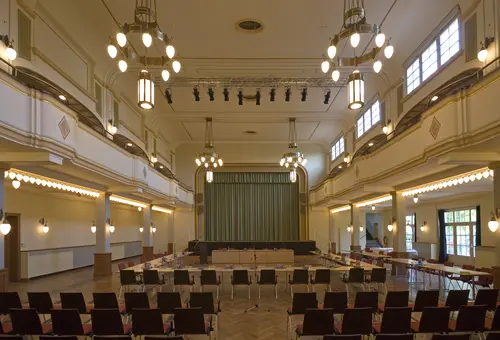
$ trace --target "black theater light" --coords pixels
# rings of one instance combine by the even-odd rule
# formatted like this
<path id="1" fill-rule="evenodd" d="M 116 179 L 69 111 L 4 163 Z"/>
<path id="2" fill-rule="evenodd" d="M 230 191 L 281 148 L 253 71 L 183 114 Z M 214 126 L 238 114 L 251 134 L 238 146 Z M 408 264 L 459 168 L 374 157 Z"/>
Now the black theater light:
<path id="1" fill-rule="evenodd" d="M 238 105 L 243 105 L 243 92 L 244 91 L 240 90 L 238 92 Z"/>
<path id="2" fill-rule="evenodd" d="M 327 90 L 325 93 L 324 98 L 324 103 L 325 105 L 329 104 L 330 97 L 331 95 L 331 90 Z"/>
<path id="3" fill-rule="evenodd" d="M 260 105 L 260 101 L 261 97 L 260 89 L 257 89 L 256 94 L 256 105 Z"/>
<path id="4" fill-rule="evenodd" d="M 289 88 L 287 88 L 285 92 L 285 100 L 286 102 L 290 102 L 291 94 L 291 89 Z"/>
<path id="5" fill-rule="evenodd" d="M 224 88 L 223 93 L 224 97 L 224 101 L 229 101 L 229 92 L 227 88 Z"/>
<path id="6" fill-rule="evenodd" d="M 172 104 L 173 103 L 172 98 L 172 94 L 171 89 L 167 89 L 165 92 L 165 93 L 167 100 L 168 104 Z"/>
<path id="7" fill-rule="evenodd" d="M 307 100 L 307 88 L 303 88 L 301 92 L 301 101 L 304 102 Z"/>
<path id="8" fill-rule="evenodd" d="M 273 102 L 275 101 L 276 94 L 276 90 L 275 88 L 271 88 L 270 93 L 270 101 Z"/>
<path id="9" fill-rule="evenodd" d="M 209 99 L 210 101 L 214 101 L 215 97 L 214 96 L 214 92 L 213 88 L 209 88 L 208 91 Z"/>
<path id="10" fill-rule="evenodd" d="M 193 90 L 193 94 L 196 102 L 199 102 L 200 100 L 200 96 L 199 89 L 196 87 L 194 87 Z"/>

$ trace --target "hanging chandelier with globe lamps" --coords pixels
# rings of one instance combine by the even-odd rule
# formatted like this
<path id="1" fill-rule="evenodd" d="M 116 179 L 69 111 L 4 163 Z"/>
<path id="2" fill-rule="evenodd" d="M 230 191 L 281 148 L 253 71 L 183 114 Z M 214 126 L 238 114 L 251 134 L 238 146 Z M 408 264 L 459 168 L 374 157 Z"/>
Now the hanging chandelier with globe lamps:
<path id="1" fill-rule="evenodd" d="M 161 69 L 161 77 L 166 83 L 170 78 L 170 73 L 167 66 L 170 66 L 174 73 L 179 73 L 181 69 L 181 63 L 174 59 L 176 51 L 172 43 L 172 39 L 162 32 L 158 23 L 156 0 L 136 0 L 136 4 L 134 12 L 134 22 L 120 25 L 120 30 L 116 36 L 116 42 L 112 41 L 107 45 L 107 52 L 110 58 L 114 59 L 118 58 L 118 67 L 121 72 L 126 72 L 128 68 L 129 63 L 136 63 L 141 65 L 142 69 L 139 73 L 138 84 L 138 105 L 145 110 L 150 110 L 154 108 L 154 83 L 150 69 Z M 145 49 L 144 55 L 140 55 L 137 50 L 129 41 L 130 35 L 141 35 L 141 39 Z M 147 56 L 148 48 L 155 47 L 155 41 L 159 41 L 164 47 L 165 55 L 159 56 Z"/>
<path id="2" fill-rule="evenodd" d="M 205 148 L 203 152 L 201 152 L 195 160 L 196 165 L 206 169 L 206 181 L 209 183 L 213 182 L 213 169 L 223 166 L 223 161 L 220 157 L 215 148 L 214 141 L 212 122 L 212 118 L 206 117 L 205 140 Z"/>
<path id="3" fill-rule="evenodd" d="M 373 68 L 376 73 L 380 72 L 383 64 L 379 55 L 383 51 L 386 58 L 389 59 L 394 55 L 394 47 L 390 44 L 390 40 L 386 38 L 379 25 L 367 23 L 364 0 L 344 0 L 344 21 L 341 31 L 330 40 L 330 44 L 327 50 L 327 57 L 321 64 L 322 73 L 327 73 L 331 70 L 332 81 L 337 82 L 340 78 L 340 68 L 345 67 L 353 67 L 354 71 L 347 78 L 348 108 L 354 110 L 361 109 L 364 105 L 364 75 L 358 70 L 358 66 L 369 62 L 373 62 Z M 375 35 L 375 44 L 376 46 L 360 55 L 356 55 L 356 49 L 360 44 L 362 36 L 366 34 Z M 354 57 L 341 57 L 338 52 L 340 43 L 348 38 L 351 45 L 354 49 Z"/>
<path id="4" fill-rule="evenodd" d="M 290 177 L 290 182 L 295 183 L 297 179 L 297 174 L 296 169 L 300 165 L 305 166 L 307 160 L 304 154 L 299 151 L 297 141 L 296 127 L 295 124 L 296 118 L 289 118 L 289 139 L 288 150 L 283 155 L 280 161 L 280 166 L 287 168 L 291 168 Z"/>

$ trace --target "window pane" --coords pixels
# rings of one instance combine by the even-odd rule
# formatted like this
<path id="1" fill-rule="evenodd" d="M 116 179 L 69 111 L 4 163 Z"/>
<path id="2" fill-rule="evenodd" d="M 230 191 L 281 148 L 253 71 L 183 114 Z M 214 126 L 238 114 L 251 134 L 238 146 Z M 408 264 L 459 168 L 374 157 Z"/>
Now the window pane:
<path id="1" fill-rule="evenodd" d="M 471 245 L 470 238 L 470 226 L 466 225 L 461 225 L 456 227 L 457 237 L 457 255 L 466 256 L 470 256 L 470 249 Z"/>
<path id="2" fill-rule="evenodd" d="M 368 131 L 371 127 L 372 126 L 371 117 L 371 113 L 369 109 L 364 115 L 364 132 Z"/>
<path id="3" fill-rule="evenodd" d="M 459 25 L 458 19 L 455 19 L 443 32 L 440 36 L 440 47 L 441 55 L 440 62 L 442 66 L 444 64 L 460 50 L 460 46 Z"/>
<path id="4" fill-rule="evenodd" d="M 340 153 L 344 153 L 344 138 L 342 137 L 339 142 L 340 144 Z"/>
<path id="5" fill-rule="evenodd" d="M 437 56 L 437 45 L 436 41 L 433 41 L 429 47 L 423 52 L 422 57 L 422 80 L 424 81 L 436 71 L 437 71 L 438 66 L 437 61 L 438 61 Z"/>
<path id="6" fill-rule="evenodd" d="M 374 125 L 380 121 L 380 106 L 379 101 L 377 101 L 372 105 L 371 110 L 371 121 L 372 125 Z"/>
<path id="7" fill-rule="evenodd" d="M 476 209 L 471 209 L 470 213 L 471 215 L 471 220 L 472 222 L 476 222 L 476 213 L 477 213 Z"/>
<path id="8" fill-rule="evenodd" d="M 446 226 L 445 234 L 446 236 L 446 250 L 447 254 L 452 255 L 454 254 L 454 233 L 453 231 L 454 227 L 452 226 Z"/>
<path id="9" fill-rule="evenodd" d="M 445 222 L 450 223 L 452 223 L 454 221 L 453 216 L 453 212 L 445 212 Z"/>
<path id="10" fill-rule="evenodd" d="M 420 82 L 420 61 L 418 58 L 407 70 L 407 94 L 411 93 L 415 88 L 419 86 Z"/>
<path id="11" fill-rule="evenodd" d="M 335 156 L 335 146 L 332 146 L 331 151 L 331 158 L 333 161 L 336 157 Z"/>
<path id="12" fill-rule="evenodd" d="M 357 133 L 358 137 L 362 136 L 364 134 L 363 121 L 363 116 L 362 116 L 358 119 L 357 124 Z"/>

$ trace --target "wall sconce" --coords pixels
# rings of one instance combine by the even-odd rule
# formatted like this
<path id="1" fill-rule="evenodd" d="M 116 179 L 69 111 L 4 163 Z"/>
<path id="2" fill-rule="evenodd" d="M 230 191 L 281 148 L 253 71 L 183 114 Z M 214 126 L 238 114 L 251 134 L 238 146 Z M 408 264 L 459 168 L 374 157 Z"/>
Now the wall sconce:
<path id="1" fill-rule="evenodd" d="M 142 211 L 142 207 L 138 207 L 138 210 L 139 212 Z"/>
<path id="2" fill-rule="evenodd" d="M 115 227 L 112 223 L 109 217 L 106 221 L 108 225 L 108 230 L 111 232 L 109 233 L 113 233 L 115 231 Z"/>
<path id="3" fill-rule="evenodd" d="M 499 226 L 499 222 L 498 221 L 500 218 L 500 208 L 496 208 L 491 214 L 492 215 L 491 219 L 488 223 L 488 228 L 489 228 L 491 232 L 496 232 Z"/>
<path id="4" fill-rule="evenodd" d="M 156 231 L 156 227 L 152 227 L 152 232 L 155 233 Z"/>
<path id="5" fill-rule="evenodd" d="M 348 153 L 346 153 L 343 160 L 344 160 L 344 162 L 348 164 L 350 161 L 350 154 Z"/>
<path id="6" fill-rule="evenodd" d="M 44 233 L 48 233 L 49 230 L 48 221 L 43 218 L 42 217 L 39 221 L 39 222 L 42 226 L 42 229 Z"/>
<path id="7" fill-rule="evenodd" d="M 7 57 L 11 61 L 15 60 L 17 56 L 17 53 L 13 46 L 14 39 L 10 40 L 8 35 L 0 35 L 0 41 L 2 41 L 6 47 L 6 50 L 5 50 Z"/>
<path id="8" fill-rule="evenodd" d="M 389 232 L 392 232 L 394 228 L 394 224 L 396 221 L 396 220 L 394 217 L 392 220 L 392 223 L 388 225 L 388 227 L 387 228 Z"/>
<path id="9" fill-rule="evenodd" d="M 352 230 L 352 226 L 350 225 L 348 225 L 347 230 L 349 234 Z"/>
<path id="10" fill-rule="evenodd" d="M 384 125 L 382 129 L 383 133 L 387 135 L 389 132 L 389 125 L 391 124 L 391 120 L 388 120 L 386 124 Z"/>
<path id="11" fill-rule="evenodd" d="M 144 230 L 145 229 L 141 226 L 139 229 L 139 230 L 141 234 Z"/>
<path id="12" fill-rule="evenodd" d="M 413 200 L 415 204 L 417 204 L 419 200 L 419 199 L 418 195 L 414 195 Z"/>
<path id="13" fill-rule="evenodd" d="M 156 154 L 154 153 L 152 153 L 151 158 L 151 162 L 153 163 L 157 163 L 158 160 Z"/>
<path id="14" fill-rule="evenodd" d="M 116 133 L 118 129 L 115 125 L 112 119 L 110 119 L 108 120 L 109 124 L 109 131 L 112 135 L 116 134 Z"/>
<path id="15" fill-rule="evenodd" d="M 359 229 L 360 232 L 363 232 L 364 228 L 363 226 L 360 226 Z"/>
<path id="16" fill-rule="evenodd" d="M 425 229 L 427 228 L 427 223 L 425 220 L 424 223 L 421 225 L 420 229 L 422 232 L 426 230 Z"/>
<path id="17" fill-rule="evenodd" d="M 479 61 L 481 62 L 485 62 L 487 60 L 488 54 L 488 50 L 487 50 L 490 44 L 494 42 L 494 37 L 486 37 L 484 43 L 484 45 L 482 41 L 480 50 L 477 56 Z"/>
<path id="18" fill-rule="evenodd" d="M 95 223 L 95 221 L 92 221 L 91 231 L 92 233 L 96 233 L 96 228 L 97 230 Z"/>
<path id="19" fill-rule="evenodd" d="M 375 205 L 372 205 L 371 208 L 372 212 L 373 211 L 376 209 Z"/>
<path id="20" fill-rule="evenodd" d="M 4 209 L 0 209 L 0 217 L 1 215 L 0 223 L 0 231 L 3 235 L 7 235 L 10 231 L 11 230 L 11 226 L 9 222 L 6 220 L 4 211 L 2 210 Z"/>

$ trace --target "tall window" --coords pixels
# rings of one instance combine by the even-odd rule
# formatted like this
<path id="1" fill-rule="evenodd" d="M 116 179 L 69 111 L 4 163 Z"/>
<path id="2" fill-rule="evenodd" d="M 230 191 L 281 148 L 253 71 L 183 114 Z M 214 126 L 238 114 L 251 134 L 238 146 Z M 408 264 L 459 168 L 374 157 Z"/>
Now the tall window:
<path id="1" fill-rule="evenodd" d="M 344 137 L 340 137 L 332 146 L 331 151 L 331 159 L 332 161 L 336 159 L 342 154 L 344 153 Z"/>
<path id="2" fill-rule="evenodd" d="M 438 34 L 430 39 L 428 44 L 424 47 L 423 51 L 416 56 L 416 60 L 412 61 L 406 68 L 406 95 L 411 93 L 433 74 L 436 72 L 454 56 L 460 51 L 460 21 L 455 17 L 452 21 L 448 22 Z"/>
<path id="3" fill-rule="evenodd" d="M 410 215 L 406 215 L 406 249 L 412 249 L 413 247 L 413 243 L 415 240 L 415 235 L 416 215 L 414 214 Z"/>
<path id="4" fill-rule="evenodd" d="M 363 113 L 360 116 L 357 121 L 357 137 L 360 137 L 380 122 L 380 104 L 378 100 L 377 100 Z"/>
<path id="5" fill-rule="evenodd" d="M 471 256 L 475 256 L 476 223 L 477 219 L 476 214 L 476 208 L 471 209 L 457 210 L 445 212 L 446 251 L 448 255 Z"/>

